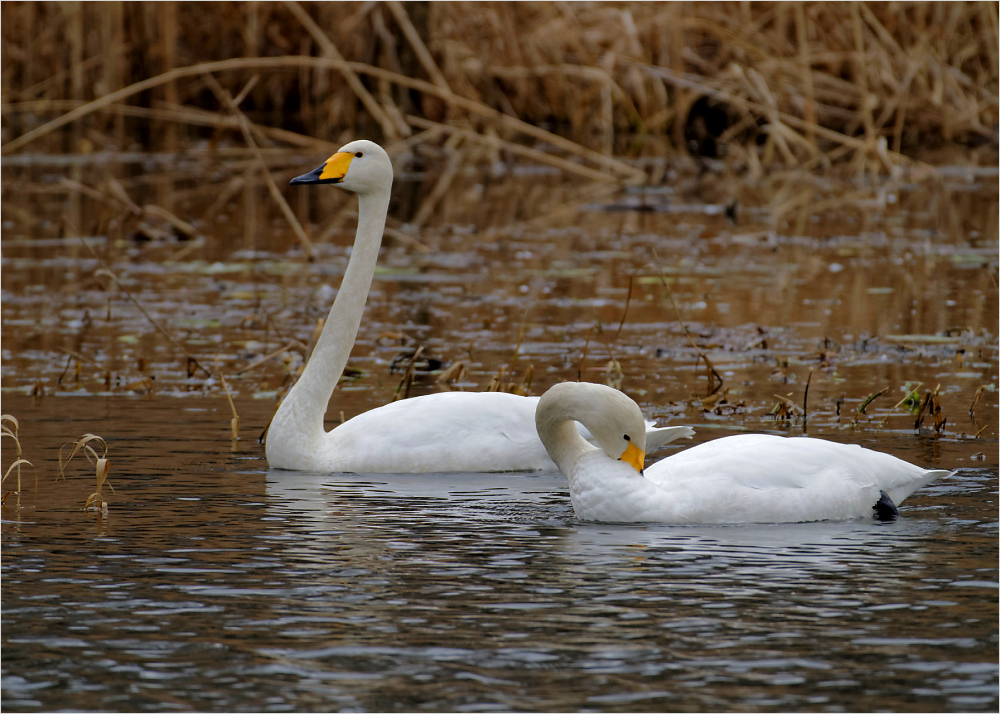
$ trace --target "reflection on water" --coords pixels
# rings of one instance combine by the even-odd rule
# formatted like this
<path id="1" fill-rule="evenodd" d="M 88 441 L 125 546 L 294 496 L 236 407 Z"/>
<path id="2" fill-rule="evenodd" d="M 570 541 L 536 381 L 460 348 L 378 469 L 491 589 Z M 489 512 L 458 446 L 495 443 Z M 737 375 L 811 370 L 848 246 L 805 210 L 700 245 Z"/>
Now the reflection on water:
<path id="1" fill-rule="evenodd" d="M 636 196 L 607 189 L 586 206 L 582 186 L 544 179 L 498 182 L 471 176 L 468 191 L 442 204 L 441 227 L 426 227 L 420 234 L 430 253 L 387 237 L 350 364 L 354 376 L 330 414 L 349 417 L 371 404 L 385 404 L 396 394 L 407 362 L 398 356 L 419 347 L 445 365 L 464 364 L 454 388 L 482 391 L 501 369 L 517 384 L 531 366 L 535 394 L 564 379 L 605 380 L 612 359 L 622 367 L 624 389 L 640 401 L 688 422 L 717 417 L 755 429 L 782 397 L 800 407 L 807 378 L 812 429 L 832 422 L 843 427 L 867 395 L 889 388 L 868 412 L 878 423 L 903 396 L 904 385 L 940 388 L 950 432 L 997 438 L 997 211 L 995 174 L 913 185 L 884 179 L 864 187 L 785 174 L 758 180 L 708 175 L 698 181 L 681 178 L 640 194 L 647 211 L 607 210 Z M 13 221 L 3 245 L 3 389 L 52 394 L 221 394 L 221 382 L 188 373 L 184 349 L 225 375 L 235 394 L 274 400 L 320 319 L 326 315 L 343 273 L 353 232 L 354 197 L 333 189 L 295 194 L 319 239 L 315 264 L 288 248 L 294 241 L 283 224 L 233 209 L 226 219 L 199 224 L 206 237 L 196 241 L 144 241 L 108 233 L 90 241 L 142 306 L 174 340 L 160 333 L 136 304 L 99 273 L 100 262 L 74 238 L 58 237 L 50 227 Z M 707 383 L 688 333 L 719 370 L 726 400 L 701 416 Z M 216 201 L 203 190 L 178 201 L 185 217 L 199 215 L 196 199 Z M 914 420 L 901 408 L 888 417 L 888 427 L 908 431 Z M 736 223 L 710 208 L 732 200 L 741 206 Z M 58 215 L 55 197 L 44 194 L 38 215 Z M 417 380 L 412 393 L 440 390 L 433 376 Z M 240 250 L 245 220 L 260 243 Z M 101 224 L 103 205 L 84 224 Z M 978 412 L 968 412 L 981 386 Z M 525 214 L 539 220 L 516 223 Z"/>
<path id="2" fill-rule="evenodd" d="M 466 366 L 454 388 L 481 389 L 503 368 L 515 382 L 533 365 L 535 394 L 563 379 L 605 380 L 612 358 L 622 366 L 624 388 L 653 416 L 699 425 L 695 442 L 735 429 L 803 431 L 801 416 L 784 425 L 765 417 L 778 399 L 801 406 L 808 379 L 809 434 L 878 448 L 927 467 L 961 469 L 906 500 L 901 521 L 712 528 L 583 524 L 574 520 L 564 479 L 559 474 L 337 475 L 269 472 L 254 438 L 264 428 L 289 369 L 337 290 L 351 237 L 353 198 L 333 191 L 295 196 L 296 212 L 317 238 L 319 261 L 306 265 L 266 201 L 227 200 L 204 185 L 200 171 L 197 191 L 178 192 L 169 171 L 125 183 L 139 205 L 164 199 L 204 234 L 189 242 L 139 236 L 91 199 L 71 203 L 72 224 L 103 233 L 91 240 L 143 309 L 99 275 L 100 263 L 52 217 L 66 212 L 66 185 L 24 194 L 31 210 L 4 205 L 2 409 L 19 417 L 24 454 L 39 468 L 41 486 L 2 510 L 2 702 L 4 710 L 853 710 L 997 710 L 997 175 L 987 172 L 917 185 L 888 180 L 848 188 L 798 174 L 757 179 L 708 175 L 631 193 L 543 179 L 544 191 L 519 176 L 513 188 L 478 176 L 441 204 L 440 225 L 420 233 L 430 252 L 387 238 L 346 381 L 332 401 L 331 422 L 391 401 L 402 377 L 390 367 L 404 348 Z M 81 512 L 93 484 L 82 462 L 56 484 L 58 447 L 89 431 L 107 438 L 112 469 L 107 517 Z M 913 432 L 913 415 L 896 402 L 918 384 L 940 390 L 947 430 Z M 220 382 L 189 374 L 181 346 L 226 375 L 238 401 L 243 440 L 232 447 Z M 702 402 L 706 379 L 680 319 L 724 379 L 725 402 Z M 4 160 L 4 181 L 18 190 L 27 173 Z M 866 395 L 890 389 L 863 417 L 855 414 Z M 414 393 L 442 388 L 425 376 Z M 115 174 L 98 166 L 94 186 Z"/>
<path id="3" fill-rule="evenodd" d="M 335 475 L 268 472 L 259 446 L 247 440 L 230 450 L 225 405 L 214 400 L 83 400 L 37 401 L 7 396 L 4 407 L 21 415 L 27 454 L 51 455 L 62 442 L 91 429 L 108 437 L 116 490 L 106 519 L 79 510 L 90 486 L 82 466 L 65 483 L 43 478 L 38 495 L 26 494 L 21 512 L 4 511 L 2 704 L 5 710 L 606 710 L 896 710 L 996 711 L 998 700 L 996 462 L 963 471 L 910 497 L 899 521 L 739 527 L 674 527 L 576 523 L 559 474 Z M 930 467 L 962 461 L 977 444 L 943 439 Z M 268 404 L 240 404 L 249 427 L 263 425 L 270 413 Z"/>

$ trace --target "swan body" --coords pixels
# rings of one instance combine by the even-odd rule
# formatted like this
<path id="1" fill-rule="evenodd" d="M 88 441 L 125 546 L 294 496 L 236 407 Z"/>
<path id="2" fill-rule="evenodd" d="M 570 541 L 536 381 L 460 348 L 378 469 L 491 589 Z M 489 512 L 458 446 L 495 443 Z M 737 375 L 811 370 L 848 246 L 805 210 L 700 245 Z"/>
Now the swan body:
<path id="1" fill-rule="evenodd" d="M 762 435 L 739 435 L 717 439 L 673 454 L 642 472 L 642 459 L 629 458 L 628 450 L 644 451 L 644 436 L 641 411 L 629 397 L 601 385 L 568 383 L 556 385 L 543 395 L 536 412 L 537 432 L 555 462 L 568 478 L 575 514 L 582 520 L 614 522 L 713 523 L 761 523 L 842 520 L 896 513 L 895 506 L 917 489 L 951 472 L 924 469 L 887 454 L 815 438 Z M 588 426 L 600 447 L 585 442 L 567 428 L 572 419 Z"/>
<path id="2" fill-rule="evenodd" d="M 390 160 L 384 150 L 373 142 L 361 140 L 349 143 L 312 172 L 293 179 L 292 184 L 331 183 L 356 193 L 359 199 L 358 224 L 354 248 L 339 291 L 315 347 L 301 375 L 277 409 L 268 430 L 265 451 L 270 468 L 330 472 L 444 472 L 545 470 L 555 468 L 535 430 L 535 409 L 539 398 L 494 392 L 484 393 L 448 392 L 401 400 L 361 414 L 328 431 L 324 427 L 324 414 L 354 344 L 375 269 L 387 213 L 393 174 Z M 694 433 L 688 426 L 657 428 L 651 423 L 643 429 L 650 448 Z M 579 433 L 586 438 L 590 434 L 577 425 Z"/>

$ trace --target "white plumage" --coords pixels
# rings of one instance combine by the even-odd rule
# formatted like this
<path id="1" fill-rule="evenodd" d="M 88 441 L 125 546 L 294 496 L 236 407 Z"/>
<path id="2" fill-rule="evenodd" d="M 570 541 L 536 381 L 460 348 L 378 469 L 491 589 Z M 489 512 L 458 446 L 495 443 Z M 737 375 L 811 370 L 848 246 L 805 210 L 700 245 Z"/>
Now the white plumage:
<path id="1" fill-rule="evenodd" d="M 550 469 L 554 467 L 534 429 L 536 398 L 500 393 L 474 393 L 454 392 L 423 396 L 392 403 L 354 417 L 329 432 L 324 428 L 324 414 L 353 347 L 374 273 L 388 208 L 393 175 L 391 163 L 383 148 L 369 141 L 359 140 L 347 144 L 314 171 L 292 180 L 293 184 L 334 183 L 359 195 L 359 216 L 355 243 L 343 281 L 318 342 L 300 377 L 279 406 L 267 433 L 266 454 L 269 466 L 282 469 L 336 472 L 389 472 L 508 471 Z M 689 427 L 656 428 L 649 424 L 647 442 L 651 447 L 693 434 Z"/>
<path id="2" fill-rule="evenodd" d="M 568 478 L 575 513 L 580 519 L 606 522 L 743 523 L 796 522 L 871 517 L 884 492 L 897 506 L 916 489 L 950 473 L 944 470 L 925 470 L 888 454 L 814 438 L 761 435 L 742 435 L 720 438 L 671 455 L 642 472 L 619 459 L 630 448 L 644 449 L 643 417 L 637 405 L 624 394 L 598 384 L 567 383 L 554 386 L 542 398 L 535 415 L 538 433 L 552 458 Z M 564 427 L 574 419 L 588 427 L 602 448 L 596 448 Z"/>

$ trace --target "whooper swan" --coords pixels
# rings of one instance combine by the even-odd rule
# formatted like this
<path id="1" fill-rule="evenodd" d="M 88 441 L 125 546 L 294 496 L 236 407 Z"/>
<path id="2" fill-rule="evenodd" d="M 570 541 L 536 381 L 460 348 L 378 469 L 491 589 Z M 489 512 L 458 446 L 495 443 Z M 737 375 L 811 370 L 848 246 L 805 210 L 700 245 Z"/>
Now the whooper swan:
<path id="1" fill-rule="evenodd" d="M 768 523 L 850 519 L 866 517 L 888 520 L 899 514 L 895 507 L 917 489 L 947 474 L 946 470 L 926 470 L 884 453 L 814 438 L 761 435 L 738 435 L 716 439 L 665 458 L 644 471 L 646 439 L 642 413 L 627 395 L 599 384 L 565 383 L 553 386 L 541 398 L 536 413 L 537 431 L 547 451 L 568 479 L 575 516 L 583 520 L 609 522 L 712 523 Z M 598 446 L 581 439 L 573 425 L 576 420 L 587 426 Z"/>
<path id="2" fill-rule="evenodd" d="M 291 180 L 292 184 L 334 184 L 357 194 L 359 202 L 357 236 L 340 288 L 319 339 L 301 375 L 277 409 L 266 437 L 266 457 L 272 468 L 329 472 L 469 472 L 555 469 L 535 431 L 535 408 L 539 398 L 500 393 L 448 392 L 402 400 L 360 414 L 327 432 L 324 426 L 324 414 L 354 344 L 375 269 L 389 204 L 393 172 L 387 153 L 375 143 L 361 140 L 347 144 L 314 171 Z M 690 427 L 644 427 L 643 436 L 650 448 L 692 434 Z"/>

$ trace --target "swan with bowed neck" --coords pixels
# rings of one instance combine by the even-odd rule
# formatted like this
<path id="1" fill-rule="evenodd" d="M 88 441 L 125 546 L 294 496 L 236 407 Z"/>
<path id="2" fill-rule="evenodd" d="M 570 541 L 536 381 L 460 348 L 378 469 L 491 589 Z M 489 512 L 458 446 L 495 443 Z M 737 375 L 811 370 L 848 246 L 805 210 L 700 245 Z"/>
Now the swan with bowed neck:
<path id="1" fill-rule="evenodd" d="M 574 513 L 582 520 L 612 522 L 714 523 L 761 523 L 842 520 L 874 516 L 886 520 L 899 513 L 895 507 L 915 490 L 951 472 L 924 469 L 887 454 L 815 438 L 762 435 L 739 435 L 716 439 L 674 454 L 643 470 L 645 439 L 642 415 L 636 403 L 620 392 L 597 384 L 565 383 L 553 386 L 541 398 L 536 413 L 537 432 L 553 460 L 568 478 Z M 597 447 L 580 438 L 571 426 L 575 420 L 583 423 L 594 436 Z"/>
<path id="2" fill-rule="evenodd" d="M 346 365 L 357 334 L 374 273 L 388 209 L 393 172 L 387 153 L 375 143 L 362 140 L 347 144 L 314 171 L 291 180 L 292 184 L 334 184 L 357 194 L 359 202 L 357 235 L 343 281 L 316 345 L 300 377 L 279 406 L 267 431 L 266 454 L 269 467 L 292 470 L 335 472 L 457 472 L 543 470 L 555 468 L 535 430 L 535 408 L 539 398 L 500 393 L 446 392 L 399 401 L 362 413 L 327 432 L 323 423 L 328 404 Z M 694 433 L 688 426 L 657 428 L 651 424 L 643 426 L 647 444 L 661 445 Z"/>

